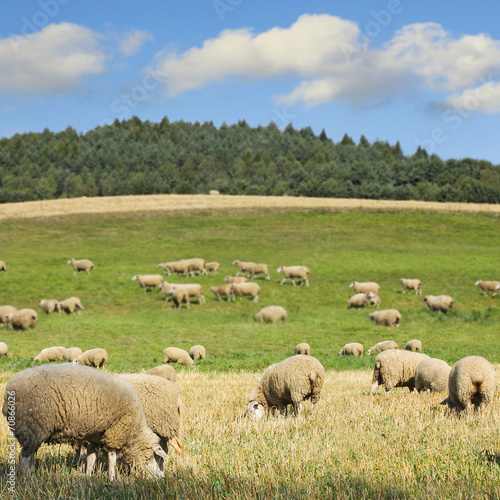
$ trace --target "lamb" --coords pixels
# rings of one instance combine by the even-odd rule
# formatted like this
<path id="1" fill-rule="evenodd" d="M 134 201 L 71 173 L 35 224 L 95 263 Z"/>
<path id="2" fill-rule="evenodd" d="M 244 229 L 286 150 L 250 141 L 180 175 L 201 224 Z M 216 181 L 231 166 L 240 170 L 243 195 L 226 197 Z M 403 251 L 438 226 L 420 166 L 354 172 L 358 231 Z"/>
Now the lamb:
<path id="1" fill-rule="evenodd" d="M 381 341 L 383 342 L 379 342 L 367 350 L 367 355 L 375 354 L 374 353 L 382 352 L 389 349 L 397 349 L 397 343 L 393 341 Z"/>
<path id="2" fill-rule="evenodd" d="M 307 399 L 311 400 L 311 411 L 320 398 L 321 390 L 324 382 L 325 374 L 323 365 L 314 357 L 306 355 L 296 355 L 268 367 L 265 371 L 259 383 L 248 395 L 246 409 L 247 414 L 257 419 L 262 418 L 265 412 L 269 412 L 273 407 L 277 407 L 280 414 L 284 414 L 287 405 L 292 404 L 295 417 L 301 412 L 301 403 Z"/>
<path id="3" fill-rule="evenodd" d="M 189 355 L 194 361 L 203 360 L 206 358 L 206 351 L 203 345 L 196 345 L 191 347 L 189 351 Z"/>
<path id="4" fill-rule="evenodd" d="M 215 293 L 213 294 L 217 297 L 218 301 L 222 301 L 222 296 L 227 296 L 227 301 L 229 301 L 231 297 L 231 287 L 230 283 L 225 285 L 218 286 L 214 287 L 211 287 L 209 290 L 210 293 Z"/>
<path id="5" fill-rule="evenodd" d="M 73 363 L 77 364 L 82 365 L 92 366 L 98 368 L 102 367 L 103 369 L 106 367 L 108 360 L 108 354 L 106 350 L 102 348 L 95 348 L 86 351 L 81 354 L 74 359 Z"/>
<path id="6" fill-rule="evenodd" d="M 159 365 L 147 371 L 146 373 L 152 375 L 161 376 L 174 383 L 176 382 L 176 373 L 174 368 L 170 365 Z"/>
<path id="7" fill-rule="evenodd" d="M 167 274 L 175 273 L 179 275 L 183 274 L 186 278 L 191 273 L 191 269 L 189 263 L 185 260 L 178 261 L 168 262 L 164 264 L 164 269 Z"/>
<path id="8" fill-rule="evenodd" d="M 255 283 L 246 282 L 248 283 L 235 283 L 231 284 L 231 297 L 234 302 L 236 295 L 240 297 L 240 301 L 243 296 L 253 296 L 253 301 L 257 303 L 258 301 L 260 290 L 260 286 Z"/>
<path id="9" fill-rule="evenodd" d="M 58 300 L 54 299 L 39 299 L 38 303 L 43 312 L 47 314 L 54 312 L 57 312 L 60 316 L 61 312 L 61 307 Z"/>
<path id="10" fill-rule="evenodd" d="M 369 315 L 371 321 L 378 325 L 393 326 L 399 327 L 402 316 L 398 310 L 394 309 L 386 309 L 388 310 L 375 311 Z"/>
<path id="11" fill-rule="evenodd" d="M 6 306 L 0 306 L 0 323 L 6 324 L 6 317 L 16 312 L 17 310 L 18 309 L 14 307 L 9 305 L 4 305 Z"/>
<path id="12" fill-rule="evenodd" d="M 63 352 L 65 351 L 65 347 L 61 346 L 54 346 L 56 347 L 51 347 L 43 349 L 34 359 L 35 361 L 42 362 L 46 361 L 51 362 L 61 360 L 63 359 Z"/>
<path id="13" fill-rule="evenodd" d="M 36 312 L 32 309 L 28 308 L 24 308 L 6 316 L 6 328 L 17 330 L 25 330 L 36 327 L 38 316 Z"/>
<path id="14" fill-rule="evenodd" d="M 311 353 L 311 349 L 309 344 L 307 343 L 300 343 L 295 346 L 295 355 L 310 355 Z"/>
<path id="15" fill-rule="evenodd" d="M 82 310 L 84 310 L 84 308 L 82 304 L 81 305 L 81 300 L 77 297 L 71 297 L 59 303 L 61 310 L 62 310 L 68 315 L 74 313 L 76 310 L 80 315 Z"/>
<path id="16" fill-rule="evenodd" d="M 363 308 L 369 305 L 372 305 L 376 307 L 380 306 L 380 299 L 378 295 L 375 295 L 372 291 L 367 293 L 359 293 L 354 295 L 348 300 L 347 309 L 356 308 Z"/>
<path id="17" fill-rule="evenodd" d="M 444 392 L 448 387 L 449 373 L 450 375 L 451 367 L 445 361 L 435 358 L 429 358 L 421 361 L 417 364 L 415 375 L 415 388 L 419 393 L 424 390 L 432 392 Z"/>
<path id="18" fill-rule="evenodd" d="M 34 467 L 34 457 L 42 443 L 52 444 L 61 443 L 77 444 L 83 442 L 90 443 L 87 473 L 91 474 L 95 460 L 95 446 L 102 446 L 108 453 L 109 479 L 114 480 L 117 457 L 126 465 L 146 463 L 150 471 L 157 476 L 164 476 L 163 472 L 155 461 L 155 454 L 165 460 L 167 456 L 159 444 L 159 439 L 148 426 L 140 400 L 130 383 L 120 377 L 97 371 L 91 368 L 72 364 L 58 364 L 28 368 L 18 373 L 7 382 L 2 412 L 9 422 L 15 418 L 15 424 L 11 428 L 21 447 L 19 458 L 20 467 L 23 473 Z M 15 394 L 15 409 L 11 403 L 11 398 Z M 96 419 L 96 407 L 100 411 Z"/>
<path id="19" fill-rule="evenodd" d="M 493 292 L 492 296 L 490 297 L 495 297 L 500 289 L 500 282 L 498 281 L 485 281 L 479 280 L 475 282 L 475 286 L 479 286 L 483 291 L 484 296 L 488 296 L 487 292 Z"/>
<path id="20" fill-rule="evenodd" d="M 284 277 L 279 284 L 282 285 L 287 279 L 291 279 L 294 286 L 296 286 L 295 279 L 299 279 L 302 280 L 301 284 L 306 284 L 306 286 L 309 286 L 308 276 L 309 274 L 309 270 L 307 267 L 298 265 L 299 266 L 281 266 L 277 269 L 277 273 L 283 273 Z"/>
<path id="21" fill-rule="evenodd" d="M 376 295 L 379 295 L 380 290 L 380 286 L 377 283 L 373 282 L 361 282 L 353 281 L 349 286 L 349 288 L 353 288 L 356 293 L 365 293 L 372 292 Z"/>
<path id="22" fill-rule="evenodd" d="M 2 271 L 7 272 L 6 265 L 4 261 L 0 261 L 0 271 Z"/>
<path id="23" fill-rule="evenodd" d="M 144 290 L 146 292 L 148 288 L 159 287 L 160 285 L 164 281 L 161 275 L 156 274 L 154 275 L 136 275 L 132 277 L 132 281 L 138 281 L 139 284 Z"/>
<path id="24" fill-rule="evenodd" d="M 254 265 L 257 265 L 253 262 L 245 262 L 237 260 L 234 260 L 232 264 L 236 266 L 238 270 L 236 277 L 238 277 L 240 273 L 243 274 L 246 270 L 247 267 Z"/>
<path id="25" fill-rule="evenodd" d="M 224 279 L 224 281 L 228 282 L 229 284 L 238 283 L 244 283 L 248 281 L 248 280 L 246 277 L 242 276 L 226 276 Z"/>
<path id="26" fill-rule="evenodd" d="M 212 272 L 215 274 L 217 274 L 220 270 L 220 263 L 216 262 L 209 262 L 205 264 L 205 269 L 207 272 Z"/>
<path id="27" fill-rule="evenodd" d="M 94 266 L 92 262 L 90 260 L 86 259 L 76 260 L 72 258 L 66 263 L 71 265 L 72 266 L 74 275 L 78 272 L 85 271 L 88 275 L 91 272 Z"/>
<path id="28" fill-rule="evenodd" d="M 403 294 L 405 294 L 407 289 L 409 291 L 413 290 L 415 291 L 415 295 L 421 295 L 422 291 L 421 287 L 422 285 L 420 280 L 416 279 L 405 279 L 401 278 L 399 282 L 403 287 Z"/>
<path id="29" fill-rule="evenodd" d="M 186 305 L 187 309 L 190 309 L 190 302 L 189 295 L 188 291 L 183 288 L 178 288 L 172 287 L 168 293 L 167 297 L 171 296 L 173 300 L 175 309 L 180 309 L 183 303 L 187 304 Z"/>
<path id="30" fill-rule="evenodd" d="M 190 272 L 191 276 L 194 276 L 197 271 L 203 275 L 207 275 L 207 271 L 205 267 L 206 263 L 205 259 L 199 258 L 194 258 L 190 259 L 185 260 L 188 264 L 190 268 Z"/>
<path id="31" fill-rule="evenodd" d="M 454 409 L 459 412 L 471 407 L 473 404 L 476 411 L 482 409 L 493 400 L 495 385 L 495 373 L 493 367 L 485 358 L 478 356 L 469 356 L 459 360 L 451 369 L 448 382 L 449 396 L 440 404 L 447 404 L 449 408 Z"/>
<path id="32" fill-rule="evenodd" d="M 418 363 L 429 356 L 425 354 L 408 351 L 400 349 L 395 350 L 386 350 L 377 355 L 375 359 L 375 365 L 370 393 L 373 395 L 378 385 L 385 385 L 386 395 L 393 387 L 408 387 L 412 393 L 415 386 L 415 373 Z"/>
<path id="33" fill-rule="evenodd" d="M 359 343 L 347 343 L 349 344 L 345 344 L 343 348 L 339 351 L 339 355 L 346 355 L 363 356 L 364 350 L 363 345 Z"/>
<path id="34" fill-rule="evenodd" d="M 62 359 L 69 362 L 73 362 L 76 358 L 82 354 L 82 350 L 78 347 L 73 347 L 65 349 L 62 355 Z"/>
<path id="35" fill-rule="evenodd" d="M 281 306 L 272 305 L 263 308 L 256 314 L 254 318 L 256 322 L 271 323 L 275 323 L 284 322 L 287 318 L 287 311 Z"/>
<path id="36" fill-rule="evenodd" d="M 190 357 L 189 353 L 182 349 L 174 347 L 168 347 L 163 350 L 163 362 L 168 363 L 172 362 L 189 366 L 194 366 L 194 360 Z"/>
<path id="37" fill-rule="evenodd" d="M 408 341 L 404 348 L 405 350 L 414 351 L 412 352 L 418 351 L 422 352 L 422 344 L 420 340 L 416 339 L 411 339 L 413 340 Z"/>
<path id="38" fill-rule="evenodd" d="M 269 271 L 268 270 L 268 266 L 265 264 L 252 264 L 245 266 L 243 269 L 249 273 L 252 280 L 259 274 L 265 274 L 265 279 L 269 281 L 270 279 Z"/>
<path id="39" fill-rule="evenodd" d="M 4 342 L 0 342 L 0 357 L 3 356 L 9 357 L 8 356 L 8 347 L 6 343 Z"/>
<path id="40" fill-rule="evenodd" d="M 454 303 L 452 297 L 445 295 L 434 296 L 430 295 L 426 295 L 423 299 L 423 302 L 426 302 L 428 306 L 431 311 L 440 311 L 446 314 L 452 309 Z"/>

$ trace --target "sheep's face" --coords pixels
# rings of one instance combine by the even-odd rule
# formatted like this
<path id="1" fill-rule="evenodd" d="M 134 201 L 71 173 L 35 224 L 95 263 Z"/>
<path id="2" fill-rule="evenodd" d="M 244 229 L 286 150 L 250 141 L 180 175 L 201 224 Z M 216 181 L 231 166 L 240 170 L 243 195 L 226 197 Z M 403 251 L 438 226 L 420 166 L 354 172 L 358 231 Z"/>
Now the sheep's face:
<path id="1" fill-rule="evenodd" d="M 246 414 L 250 417 L 256 420 L 260 420 L 264 415 L 264 406 L 255 401 L 250 401 L 246 406 Z"/>

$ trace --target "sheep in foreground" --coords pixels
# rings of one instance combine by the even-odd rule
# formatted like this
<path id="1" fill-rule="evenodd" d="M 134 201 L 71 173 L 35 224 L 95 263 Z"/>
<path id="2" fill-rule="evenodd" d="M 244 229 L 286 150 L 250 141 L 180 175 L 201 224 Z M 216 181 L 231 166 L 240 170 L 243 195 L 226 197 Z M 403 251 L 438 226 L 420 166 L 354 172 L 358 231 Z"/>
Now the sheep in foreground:
<path id="1" fill-rule="evenodd" d="M 65 361 L 72 362 L 79 356 L 82 354 L 82 350 L 78 347 L 72 347 L 64 350 L 62 357 Z"/>
<path id="2" fill-rule="evenodd" d="M 72 266 L 74 275 L 78 272 L 79 274 L 82 270 L 88 273 L 86 274 L 90 274 L 94 266 L 92 262 L 90 260 L 86 259 L 76 260 L 72 258 L 66 263 L 71 265 Z"/>
<path id="3" fill-rule="evenodd" d="M 249 273 L 252 280 L 255 279 L 256 276 L 260 274 L 264 274 L 266 280 L 270 280 L 270 277 L 267 265 L 262 263 L 260 264 L 253 264 L 253 263 L 244 267 L 244 270 Z"/>
<path id="4" fill-rule="evenodd" d="M 413 290 L 415 291 L 415 295 L 421 295 L 422 289 L 421 290 L 422 285 L 420 280 L 416 279 L 405 279 L 401 278 L 399 282 L 403 287 L 403 294 L 405 294 L 407 290 L 409 291 Z"/>
<path id="5" fill-rule="evenodd" d="M 167 379 L 174 383 L 176 382 L 176 372 L 174 368 L 170 365 L 159 365 L 147 371 L 146 373 L 152 375 L 160 376 Z"/>
<path id="6" fill-rule="evenodd" d="M 449 396 L 440 404 L 447 404 L 450 408 L 460 412 L 474 405 L 476 411 L 482 409 L 493 400 L 495 385 L 495 373 L 493 367 L 485 358 L 478 356 L 468 356 L 458 361 L 451 369 L 448 382 Z"/>
<path id="7" fill-rule="evenodd" d="M 135 275 L 132 277 L 132 281 L 137 281 L 144 290 L 146 292 L 148 288 L 159 287 L 162 282 L 164 281 L 161 275 L 156 274 L 154 275 Z"/>
<path id="8" fill-rule="evenodd" d="M 188 366 L 194 366 L 194 361 L 190 356 L 188 352 L 182 349 L 174 347 L 168 347 L 163 350 L 163 363 L 176 363 Z"/>
<path id="9" fill-rule="evenodd" d="M 263 308 L 256 314 L 254 318 L 256 322 L 271 323 L 275 323 L 284 322 L 287 318 L 287 311 L 281 306 L 272 305 Z"/>
<path id="10" fill-rule="evenodd" d="M 5 324 L 6 324 L 6 317 L 16 312 L 17 308 L 14 307 L 9 305 L 4 305 L 6 306 L 0 306 L 0 323 Z"/>
<path id="11" fill-rule="evenodd" d="M 233 283 L 231 286 L 231 297 L 234 302 L 236 296 L 240 297 L 240 301 L 243 296 L 249 296 L 253 297 L 253 301 L 257 303 L 258 301 L 260 290 L 260 286 L 256 283 L 252 283 L 248 282 L 246 283 Z"/>
<path id="12" fill-rule="evenodd" d="M 363 345 L 359 343 L 349 343 L 344 345 L 344 346 L 339 353 L 339 355 L 348 355 L 359 356 L 363 356 L 364 350 Z"/>
<path id="13" fill-rule="evenodd" d="M 369 355 L 385 351 L 386 350 L 393 349 L 397 349 L 397 343 L 394 341 L 388 340 L 390 341 L 382 341 L 375 344 L 375 345 L 368 349 L 367 354 L 368 355 Z"/>
<path id="14" fill-rule="evenodd" d="M 7 272 L 7 270 L 6 265 L 4 261 L 0 261 L 0 271 Z"/>
<path id="15" fill-rule="evenodd" d="M 185 303 L 188 310 L 190 307 L 190 302 L 189 295 L 188 291 L 183 288 L 178 288 L 172 287 L 168 293 L 167 298 L 171 296 L 173 300 L 174 306 L 176 309 L 180 309 L 183 303 Z"/>
<path id="16" fill-rule="evenodd" d="M 25 330 L 36 327 L 38 316 L 36 312 L 32 309 L 28 308 L 24 308 L 6 316 L 6 328 L 17 330 Z"/>
<path id="17" fill-rule="evenodd" d="M 279 284 L 282 285 L 287 279 L 291 279 L 294 286 L 296 286 L 295 279 L 299 279 L 302 280 L 301 285 L 306 284 L 306 286 L 309 286 L 308 276 L 309 274 L 309 269 L 304 266 L 281 266 L 277 269 L 277 273 L 283 273 L 284 277 Z"/>
<path id="18" fill-rule="evenodd" d="M 248 280 L 246 277 L 242 276 L 226 276 L 224 279 L 224 281 L 228 282 L 229 284 L 238 283 L 244 283 L 248 281 Z"/>
<path id="19" fill-rule="evenodd" d="M 9 357 L 8 356 L 8 347 L 6 343 L 4 342 L 0 342 L 0 357 L 3 356 Z"/>
<path id="20" fill-rule="evenodd" d="M 498 281 L 487 281 L 479 280 L 475 282 L 475 286 L 479 286 L 483 291 L 484 296 L 488 296 L 488 292 L 493 292 L 492 296 L 490 297 L 495 297 L 500 289 L 500 282 Z"/>
<path id="21" fill-rule="evenodd" d="M 365 293 L 372 292 L 376 295 L 379 295 L 380 290 L 380 286 L 375 282 L 361 282 L 353 281 L 349 286 L 349 288 L 353 288 L 356 293 Z"/>
<path id="22" fill-rule="evenodd" d="M 77 297 L 71 297 L 67 299 L 66 299 L 60 303 L 61 310 L 63 310 L 67 315 L 75 313 L 77 311 L 79 315 L 83 309 L 84 311 L 84 308 L 82 304 L 80 299 Z"/>
<path id="23" fill-rule="evenodd" d="M 43 312 L 47 314 L 54 312 L 57 312 L 60 316 L 61 312 L 61 307 L 59 301 L 55 299 L 39 299 L 38 303 Z"/>
<path id="24" fill-rule="evenodd" d="M 348 300 L 347 309 L 356 308 L 363 308 L 369 305 L 371 305 L 375 307 L 379 307 L 380 303 L 380 299 L 378 295 L 375 295 L 372 291 L 367 293 L 359 293 L 354 295 Z"/>
<path id="25" fill-rule="evenodd" d="M 227 285 L 223 285 L 212 287 L 209 290 L 210 293 L 215 293 L 213 294 L 217 297 L 218 301 L 222 301 L 222 296 L 227 296 L 227 301 L 229 301 L 231 297 L 231 285 L 229 284 L 225 284 Z"/>
<path id="26" fill-rule="evenodd" d="M 422 344 L 420 340 L 416 339 L 411 339 L 413 340 L 408 341 L 404 348 L 405 350 L 414 351 L 412 352 L 418 351 L 422 352 Z"/>
<path id="27" fill-rule="evenodd" d="M 208 262 L 205 264 L 205 268 L 208 274 L 210 272 L 217 274 L 220 270 L 220 263 L 216 262 Z"/>
<path id="28" fill-rule="evenodd" d="M 275 406 L 283 415 L 288 404 L 292 404 L 295 417 L 301 412 L 301 403 L 310 398 L 312 411 L 314 404 L 318 403 L 325 376 L 324 367 L 315 357 L 304 355 L 295 355 L 268 367 L 265 371 L 259 383 L 249 394 L 246 408 L 247 414 L 257 419 L 261 417 Z"/>
<path id="29" fill-rule="evenodd" d="M 309 344 L 307 343 L 300 343 L 295 346 L 295 355 L 310 355 L 311 353 L 311 349 Z"/>
<path id="30" fill-rule="evenodd" d="M 62 346 L 53 346 L 55 347 L 44 348 L 34 359 L 35 361 L 42 362 L 46 361 L 51 362 L 61 360 L 63 359 L 63 354 L 66 348 Z"/>
<path id="31" fill-rule="evenodd" d="M 253 265 L 257 265 L 253 262 L 247 262 L 236 260 L 234 260 L 232 264 L 236 266 L 238 270 L 236 277 L 239 277 L 240 273 L 242 274 L 246 272 L 246 268 Z"/>
<path id="32" fill-rule="evenodd" d="M 203 360 L 206 358 L 206 351 L 203 345 L 195 345 L 191 347 L 189 351 L 189 355 L 194 361 Z"/>
<path id="33" fill-rule="evenodd" d="M 398 310 L 394 309 L 386 309 L 388 310 L 375 311 L 369 315 L 371 322 L 372 320 L 375 324 L 387 326 L 394 326 L 399 327 L 402 316 Z"/>
<path id="34" fill-rule="evenodd" d="M 447 314 L 451 310 L 454 302 L 451 296 L 446 295 L 442 295 L 436 296 L 428 295 L 423 298 L 423 302 L 426 302 L 428 306 L 431 311 L 440 311 Z"/>
<path id="35" fill-rule="evenodd" d="M 29 368 L 18 373 L 8 381 L 5 392 L 2 413 L 9 420 L 15 417 L 15 425 L 11 428 L 21 447 L 19 459 L 21 471 L 26 472 L 34 466 L 34 457 L 41 444 L 90 442 L 87 473 L 91 474 L 95 461 L 95 446 L 102 446 L 108 454 L 109 479 L 114 480 L 117 457 L 126 465 L 145 464 L 154 475 L 162 476 L 163 472 L 158 466 L 154 455 L 168 459 L 159 443 L 159 439 L 147 425 L 141 402 L 129 382 L 119 377 L 74 364 L 58 364 Z M 10 404 L 10 397 L 15 393 L 15 410 Z"/>
<path id="36" fill-rule="evenodd" d="M 427 358 L 418 363 L 415 374 L 415 387 L 418 392 L 420 392 L 424 390 L 432 392 L 443 392 L 447 390 L 450 371 L 451 371 L 451 367 L 443 360 L 435 358 Z"/>
<path id="37" fill-rule="evenodd" d="M 106 367 L 108 360 L 108 354 L 106 350 L 102 348 L 94 348 L 84 352 L 74 359 L 73 363 L 90 366 L 98 368 L 102 367 L 103 369 Z"/>
<path id="38" fill-rule="evenodd" d="M 375 359 L 375 365 L 370 393 L 373 395 L 378 385 L 385 385 L 386 395 L 393 387 L 408 387 L 411 393 L 414 389 L 415 385 L 415 374 L 418 363 L 424 359 L 428 358 L 428 355 L 399 349 L 394 350 L 386 350 L 377 355 Z"/>

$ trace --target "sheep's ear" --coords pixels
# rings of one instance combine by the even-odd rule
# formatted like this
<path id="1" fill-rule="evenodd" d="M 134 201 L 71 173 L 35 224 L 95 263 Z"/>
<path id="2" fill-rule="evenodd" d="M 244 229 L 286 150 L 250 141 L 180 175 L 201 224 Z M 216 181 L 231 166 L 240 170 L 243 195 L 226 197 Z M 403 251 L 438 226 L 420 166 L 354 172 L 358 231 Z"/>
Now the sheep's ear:
<path id="1" fill-rule="evenodd" d="M 156 455 L 164 459 L 164 460 L 168 460 L 168 456 L 167 455 L 158 443 L 153 446 L 153 450 L 155 454 Z"/>

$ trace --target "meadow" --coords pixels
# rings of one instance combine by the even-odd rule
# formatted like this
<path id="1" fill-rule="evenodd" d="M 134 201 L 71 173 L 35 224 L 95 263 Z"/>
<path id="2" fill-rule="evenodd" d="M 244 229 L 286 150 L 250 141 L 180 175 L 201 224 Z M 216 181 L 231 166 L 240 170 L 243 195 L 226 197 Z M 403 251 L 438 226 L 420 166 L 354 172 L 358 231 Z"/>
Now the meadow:
<path id="1" fill-rule="evenodd" d="M 107 348 L 110 372 L 140 371 L 162 363 L 162 348 L 172 345 L 186 349 L 195 344 L 204 344 L 208 357 L 193 370 L 178 368 L 186 409 L 185 437 L 186 459 L 171 455 L 171 472 L 162 483 L 131 476 L 110 485 L 100 473 L 89 481 L 71 466 L 71 453 L 67 447 L 45 447 L 39 453 L 38 471 L 31 479 L 17 478 L 16 494 L 19 498 L 66 497 L 152 498 L 168 495 L 189 498 L 205 495 L 223 498 L 301 498 L 305 496 L 351 498 L 479 498 L 500 496 L 499 436 L 500 402 L 497 397 L 485 413 L 457 418 L 438 404 L 446 395 L 412 395 L 406 390 L 396 390 L 388 396 L 369 397 L 373 357 L 339 357 L 338 352 L 346 342 L 361 342 L 366 349 L 380 340 L 393 339 L 402 347 L 412 338 L 421 339 L 426 353 L 452 364 L 466 355 L 482 355 L 495 364 L 500 363 L 500 297 L 484 297 L 475 280 L 497 279 L 499 238 L 497 214 L 439 212 L 435 211 L 293 209 L 253 208 L 237 211 L 227 208 L 181 212 L 150 211 L 61 215 L 39 218 L 3 219 L 0 237 L 0 259 L 6 261 L 9 271 L 0 275 L 0 303 L 36 309 L 39 298 L 80 297 L 85 308 L 81 315 L 40 315 L 36 329 L 24 332 L 1 330 L 0 340 L 9 344 L 10 357 L 0 359 L 3 384 L 16 371 L 35 365 L 33 358 L 42 348 L 54 345 Z M 315 413 L 294 419 L 271 418 L 254 423 L 242 417 L 246 396 L 266 366 L 292 355 L 295 344 L 307 341 L 327 371 L 327 382 Z M 197 256 L 222 263 L 219 275 L 171 278 L 175 282 L 199 282 L 205 289 L 206 305 L 177 310 L 156 291 L 145 292 L 131 279 L 133 275 L 158 273 L 157 263 Z M 268 263 L 272 280 L 257 279 L 262 289 L 258 305 L 251 301 L 219 302 L 207 290 L 234 272 L 233 259 Z M 346 310 L 351 281 L 377 281 L 381 287 L 381 308 L 398 308 L 403 316 L 400 328 L 393 329 L 372 325 L 367 310 Z M 449 315 L 431 312 L 419 296 L 403 294 L 398 279 L 418 277 L 423 283 L 423 294 L 450 294 L 456 303 Z M 304 264 L 310 268 L 310 287 L 279 285 L 282 275 L 275 272 L 280 265 Z M 288 322 L 277 325 L 255 324 L 253 317 L 263 305 L 280 304 L 288 310 Z M 0 437 L 0 492 L 6 495 L 7 429 L 3 419 Z M 91 259 L 96 266 L 90 275 L 74 275 L 67 262 L 70 257 Z"/>

